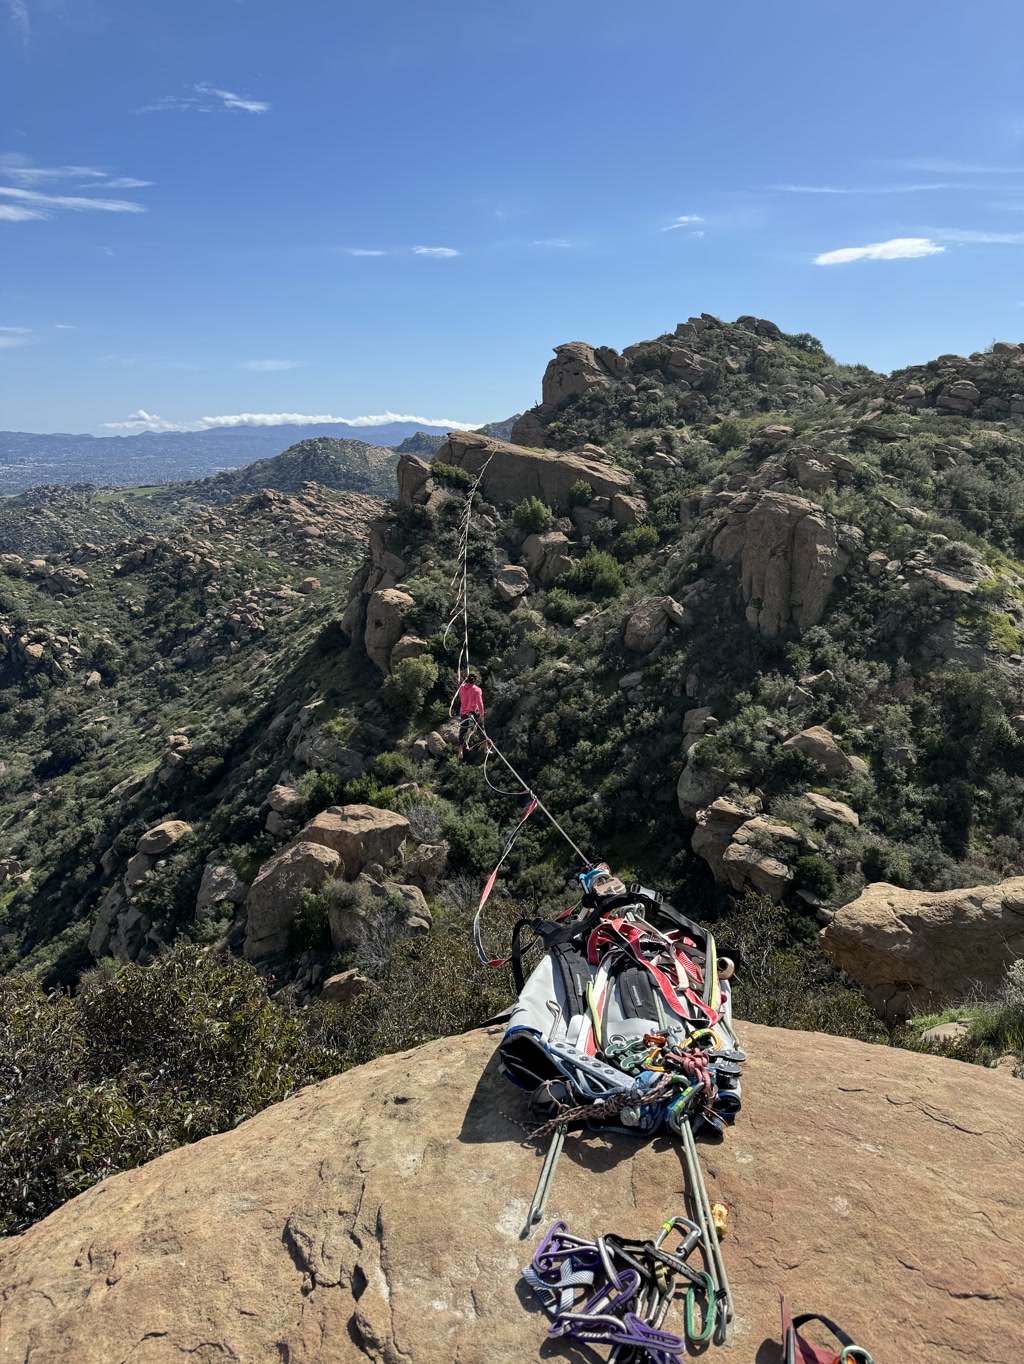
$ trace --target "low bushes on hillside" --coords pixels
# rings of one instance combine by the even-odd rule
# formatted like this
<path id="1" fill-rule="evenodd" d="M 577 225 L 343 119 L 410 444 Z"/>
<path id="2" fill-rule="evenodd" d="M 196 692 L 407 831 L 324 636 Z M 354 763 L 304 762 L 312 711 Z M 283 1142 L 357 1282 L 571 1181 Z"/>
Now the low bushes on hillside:
<path id="1" fill-rule="evenodd" d="M 173 949 L 149 967 L 106 963 L 84 979 L 75 998 L 43 992 L 25 978 L 0 979 L 0 1234 L 13 1235 L 106 1176 L 139 1165 L 175 1147 L 230 1128 L 306 1084 L 325 1078 L 343 1067 L 338 1052 L 311 1038 L 302 1015 L 284 1010 L 268 998 L 267 985 L 248 964 L 188 945 Z"/>

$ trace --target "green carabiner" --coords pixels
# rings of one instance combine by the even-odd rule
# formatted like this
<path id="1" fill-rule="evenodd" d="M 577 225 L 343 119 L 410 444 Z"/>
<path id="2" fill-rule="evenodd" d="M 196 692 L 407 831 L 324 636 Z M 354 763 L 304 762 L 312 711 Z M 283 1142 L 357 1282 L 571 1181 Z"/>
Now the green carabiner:
<path id="1" fill-rule="evenodd" d="M 703 1289 L 706 1296 L 706 1303 L 702 1330 L 697 1334 L 695 1322 L 697 1308 L 696 1303 L 696 1286 L 691 1284 L 686 1292 L 684 1316 L 686 1337 L 693 1344 L 707 1343 L 715 1328 L 717 1308 L 713 1284 L 709 1274 L 703 1271 L 697 1271 L 704 1282 Z"/>

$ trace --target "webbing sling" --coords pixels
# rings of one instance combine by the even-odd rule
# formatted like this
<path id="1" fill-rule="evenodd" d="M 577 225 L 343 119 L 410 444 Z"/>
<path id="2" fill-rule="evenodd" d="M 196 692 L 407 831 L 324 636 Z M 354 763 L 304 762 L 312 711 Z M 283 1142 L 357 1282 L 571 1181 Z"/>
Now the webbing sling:
<path id="1" fill-rule="evenodd" d="M 791 1318 L 783 1295 L 781 1302 L 783 1353 L 781 1364 L 859 1364 L 874 1364 L 868 1351 L 856 1345 L 852 1338 L 831 1319 L 820 1314 L 809 1313 Z M 842 1350 L 838 1355 L 834 1349 L 815 1345 L 799 1335 L 799 1328 L 811 1321 L 818 1321 L 828 1329 L 840 1343 Z"/>

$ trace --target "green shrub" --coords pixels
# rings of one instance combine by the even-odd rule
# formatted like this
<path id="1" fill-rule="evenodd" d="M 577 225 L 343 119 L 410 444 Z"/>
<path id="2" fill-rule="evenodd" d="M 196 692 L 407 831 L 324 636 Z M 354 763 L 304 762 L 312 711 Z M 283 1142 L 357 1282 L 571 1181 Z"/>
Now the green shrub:
<path id="1" fill-rule="evenodd" d="M 570 507 L 587 505 L 594 497 L 592 485 L 584 479 L 579 479 L 570 487 L 568 499 Z"/>
<path id="2" fill-rule="evenodd" d="M 457 488 L 468 489 L 474 481 L 474 475 L 462 468 L 434 460 L 430 464 L 431 476 L 437 481 Z"/>
<path id="3" fill-rule="evenodd" d="M 308 950 L 318 951 L 329 950 L 331 941 L 326 898 L 323 894 L 304 889 L 302 893 L 302 904 L 288 930 L 288 946 L 290 954 L 297 955 Z"/>
<path id="4" fill-rule="evenodd" d="M 422 710 L 426 696 L 438 680 L 439 670 L 436 661 L 428 654 L 402 659 L 385 680 L 381 690 L 382 700 L 387 707 L 404 718 L 410 719 Z"/>
<path id="5" fill-rule="evenodd" d="M 105 964 L 83 980 L 77 997 L 45 993 L 24 978 L 0 979 L 0 1235 L 14 1235 L 106 1176 L 140 1165 L 175 1147 L 230 1128 L 305 1085 L 335 1073 L 342 1065 L 340 1054 L 311 1041 L 300 1015 L 284 1010 L 267 997 L 267 987 L 249 964 L 189 945 L 174 949 L 150 966 Z"/>
<path id="6" fill-rule="evenodd" d="M 537 497 L 530 497 L 519 503 L 513 510 L 512 518 L 515 525 L 524 533 L 541 533 L 550 529 L 554 521 L 554 512 Z"/>
<path id="7" fill-rule="evenodd" d="M 445 821 L 442 827 L 442 835 L 450 843 L 450 863 L 454 870 L 463 869 L 478 872 L 486 871 L 496 860 L 499 852 L 497 831 L 492 821 L 481 819 L 463 819 L 454 817 Z"/>
<path id="8" fill-rule="evenodd" d="M 408 777 L 412 770 L 412 762 L 407 756 L 391 749 L 374 757 L 372 765 L 374 773 L 384 781 L 390 783 L 399 782 Z"/>
<path id="9" fill-rule="evenodd" d="M 564 579 L 566 587 L 573 592 L 587 592 L 597 599 L 614 597 L 623 590 L 625 580 L 620 566 L 609 553 L 590 547 Z"/>
<path id="10" fill-rule="evenodd" d="M 795 870 L 798 886 L 823 899 L 831 898 L 836 888 L 836 873 L 831 863 L 824 857 L 819 854 L 809 854 L 796 859 Z"/>
<path id="11" fill-rule="evenodd" d="M 342 783 L 336 774 L 326 772 L 308 771 L 299 780 L 297 789 L 304 802 L 304 811 L 307 818 L 312 818 L 328 807 L 338 804 L 342 793 Z"/>
<path id="12" fill-rule="evenodd" d="M 393 786 L 381 783 L 373 774 L 366 773 L 346 784 L 343 795 L 345 804 L 365 804 L 384 809 L 394 809 L 398 796 Z"/>
<path id="13" fill-rule="evenodd" d="M 585 611 L 587 604 L 583 601 L 560 588 L 554 586 L 547 594 L 544 605 L 543 612 L 545 618 L 558 624 L 569 625 Z"/>
<path id="14" fill-rule="evenodd" d="M 622 562 L 629 562 L 639 556 L 650 552 L 658 546 L 659 540 L 658 532 L 653 526 L 644 524 L 634 527 L 622 533 L 615 542 L 614 549 L 615 557 Z"/>

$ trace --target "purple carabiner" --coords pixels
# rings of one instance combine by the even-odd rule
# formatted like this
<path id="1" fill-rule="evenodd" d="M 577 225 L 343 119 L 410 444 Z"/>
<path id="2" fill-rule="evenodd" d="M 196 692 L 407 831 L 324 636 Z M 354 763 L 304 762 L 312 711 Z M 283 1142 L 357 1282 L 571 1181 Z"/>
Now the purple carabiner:
<path id="1" fill-rule="evenodd" d="M 556 1222 L 546 1234 L 535 1253 L 532 1261 L 535 1272 L 543 1279 L 559 1275 L 558 1262 L 569 1257 L 577 1268 L 595 1268 L 600 1262 L 600 1255 L 594 1243 L 582 1241 L 568 1233 L 568 1226 L 563 1222 Z"/>

